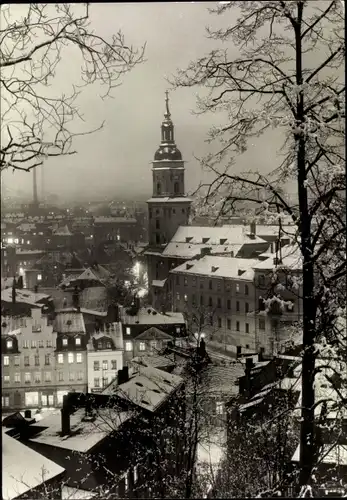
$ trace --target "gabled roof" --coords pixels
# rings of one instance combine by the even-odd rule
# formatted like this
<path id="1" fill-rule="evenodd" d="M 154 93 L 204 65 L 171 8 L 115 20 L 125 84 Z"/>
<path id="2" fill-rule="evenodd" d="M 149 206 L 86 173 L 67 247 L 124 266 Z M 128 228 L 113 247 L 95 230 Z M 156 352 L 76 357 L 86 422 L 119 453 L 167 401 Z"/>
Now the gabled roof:
<path id="1" fill-rule="evenodd" d="M 43 293 L 36 293 L 26 289 L 16 289 L 16 303 L 24 303 L 30 305 L 39 306 L 43 304 L 37 304 L 42 301 L 50 299 L 50 295 Z M 1 291 L 1 300 L 5 302 L 12 302 L 12 288 L 7 288 Z"/>
<path id="2" fill-rule="evenodd" d="M 55 321 L 55 330 L 59 333 L 80 333 L 85 334 L 86 332 L 84 320 L 82 312 L 72 311 L 61 311 L 56 314 Z"/>
<path id="3" fill-rule="evenodd" d="M 154 367 L 137 364 L 136 371 L 129 379 L 128 381 L 118 386 L 116 381 L 112 382 L 101 394 L 115 394 L 124 399 L 142 408 L 153 412 L 177 390 L 182 385 L 184 381 L 182 377 L 168 373 Z"/>
<path id="4" fill-rule="evenodd" d="M 192 260 L 178 266 L 170 271 L 170 273 L 175 273 L 191 275 L 200 275 L 218 278 L 236 278 L 241 280 L 245 279 L 250 280 L 253 278 L 252 267 L 256 265 L 259 261 L 256 259 L 246 259 L 231 257 L 213 256 L 210 255 L 202 257 L 201 259 Z M 247 271 L 247 278 L 244 277 Z M 239 275 L 242 270 L 244 272 Z"/>
<path id="5" fill-rule="evenodd" d="M 155 327 L 150 327 L 150 328 L 146 330 L 136 337 L 136 340 L 171 340 L 174 338 L 161 330 Z"/>
<path id="6" fill-rule="evenodd" d="M 52 232 L 53 235 L 58 236 L 72 236 L 72 234 L 67 225 L 64 226 L 56 229 L 55 228 Z"/>
<path id="7" fill-rule="evenodd" d="M 237 244 L 241 245 L 247 243 L 268 243 L 258 237 L 252 238 L 247 234 L 242 226 L 236 226 L 232 227 L 224 226 L 219 227 L 215 226 L 214 227 L 204 226 L 180 226 L 177 230 L 170 243 L 174 242 L 177 243 L 186 243 L 188 237 L 191 244 L 206 244 L 206 246 L 213 245 L 233 245 Z"/>
<path id="8" fill-rule="evenodd" d="M 28 447 L 19 441 L 9 436 L 3 430 L 2 437 L 2 500 L 11 500 L 25 493 L 47 481 L 63 473 L 64 469 L 52 461 Z"/>

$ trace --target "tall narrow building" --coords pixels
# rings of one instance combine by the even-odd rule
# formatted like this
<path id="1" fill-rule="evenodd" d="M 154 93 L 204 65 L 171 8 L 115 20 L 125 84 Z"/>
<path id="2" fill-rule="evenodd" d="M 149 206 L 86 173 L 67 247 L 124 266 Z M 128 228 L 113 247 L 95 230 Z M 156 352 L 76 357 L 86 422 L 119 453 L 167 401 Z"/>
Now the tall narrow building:
<path id="1" fill-rule="evenodd" d="M 164 119 L 161 126 L 161 142 L 152 162 L 153 190 L 153 195 L 148 201 L 148 224 L 149 246 L 146 252 L 147 253 L 149 294 L 154 306 L 157 302 L 154 295 L 163 295 L 164 290 L 157 287 L 163 287 L 169 272 L 167 259 L 161 258 L 162 252 L 173 237 L 179 227 L 188 225 L 192 200 L 185 195 L 184 162 L 182 155 L 176 145 L 174 135 L 174 128 L 169 107 L 168 91 L 166 94 Z"/>
<path id="2" fill-rule="evenodd" d="M 184 163 L 181 153 L 175 144 L 174 131 L 174 127 L 171 117 L 169 106 L 168 92 L 166 92 L 166 108 L 163 121 L 161 127 L 161 143 L 154 156 L 152 171 L 153 179 L 153 196 L 147 201 L 149 214 L 149 241 L 150 245 L 166 245 L 171 239 L 180 225 L 187 225 L 189 219 L 191 200 L 185 196 L 184 174 L 185 170 Z"/>

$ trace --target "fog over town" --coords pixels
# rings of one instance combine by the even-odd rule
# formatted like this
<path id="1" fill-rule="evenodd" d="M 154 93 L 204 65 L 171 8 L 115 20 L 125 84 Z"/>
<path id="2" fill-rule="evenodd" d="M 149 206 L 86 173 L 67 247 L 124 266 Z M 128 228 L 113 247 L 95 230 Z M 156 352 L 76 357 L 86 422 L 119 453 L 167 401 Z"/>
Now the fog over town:
<path id="1" fill-rule="evenodd" d="M 1 192 L 1 325 L 3 478 L 2 499 L 249 498 L 347 496 L 347 405 L 345 93 L 344 0 L 235 1 L 225 2 L 93 3 L 63 4 L 5 4 L 0 6 Z"/>

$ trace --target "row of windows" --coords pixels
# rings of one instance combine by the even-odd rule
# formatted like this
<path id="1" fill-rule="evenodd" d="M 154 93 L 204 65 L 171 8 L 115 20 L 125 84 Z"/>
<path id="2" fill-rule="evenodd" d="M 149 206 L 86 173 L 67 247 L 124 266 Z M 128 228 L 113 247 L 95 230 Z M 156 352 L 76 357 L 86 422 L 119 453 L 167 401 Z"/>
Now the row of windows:
<path id="1" fill-rule="evenodd" d="M 260 330 L 265 330 L 265 319 L 261 318 L 259 318 L 259 323 L 258 321 L 259 329 Z M 226 328 L 229 330 L 233 329 L 232 328 L 231 319 L 227 317 L 226 322 Z M 217 319 L 217 327 L 222 329 L 223 325 L 223 320 L 220 316 Z M 214 326 L 214 320 L 213 315 L 209 315 L 209 322 L 210 326 Z M 240 321 L 236 321 L 236 331 L 240 332 L 240 325 L 241 325 Z M 249 323 L 245 322 L 245 333 L 249 333 Z M 202 321 L 203 323 L 203 319 L 202 317 Z"/>
<path id="2" fill-rule="evenodd" d="M 103 360 L 102 363 L 102 370 L 107 370 L 109 369 L 109 365 L 108 360 Z M 115 360 L 111 360 L 110 367 L 110 369 L 115 370 L 117 370 L 117 361 Z M 100 361 L 94 361 L 94 371 L 99 371 L 100 369 Z"/>
<path id="3" fill-rule="evenodd" d="M 28 340 L 23 340 L 22 343 L 22 348 L 26 349 L 30 347 L 33 348 L 38 348 L 36 347 L 43 348 L 44 346 L 44 340 L 31 340 L 30 344 Z M 46 340 L 46 346 L 47 348 L 51 348 L 53 347 L 53 343 L 52 340 Z"/>
<path id="4" fill-rule="evenodd" d="M 75 362 L 75 353 L 71 352 L 70 351 L 67 355 L 68 363 L 71 364 Z M 57 357 L 58 364 L 63 364 L 64 362 L 64 356 L 66 356 L 62 353 L 59 353 Z M 76 363 L 82 363 L 83 358 L 82 357 L 82 353 L 76 353 Z"/>
<path id="5" fill-rule="evenodd" d="M 3 356 L 3 362 L 4 366 L 9 366 L 11 357 L 7 356 Z M 51 363 L 51 357 L 50 353 L 45 355 L 45 360 L 44 364 L 46 365 L 50 365 Z M 40 356 L 35 354 L 34 359 L 34 363 L 32 363 L 36 366 L 40 366 Z M 14 366 L 19 366 L 20 364 L 20 357 L 16 355 L 13 359 L 14 363 Z M 30 366 L 30 356 L 24 356 L 24 365 L 26 366 Z"/>
<path id="6" fill-rule="evenodd" d="M 102 377 L 101 382 L 102 380 L 102 385 L 100 385 L 100 379 L 101 378 L 97 377 L 95 378 L 94 379 L 94 388 L 101 388 L 99 387 L 105 388 L 108 384 L 108 377 Z"/>
<path id="7" fill-rule="evenodd" d="M 76 346 L 80 346 L 81 344 L 81 339 L 80 337 L 76 337 L 75 340 L 75 344 Z M 62 340 L 62 344 L 63 346 L 67 346 L 68 344 L 68 338 L 64 337 Z"/>
<path id="8" fill-rule="evenodd" d="M 217 279 L 219 280 L 211 280 L 211 278 L 208 282 L 208 290 L 214 290 L 213 283 L 214 281 L 216 284 L 216 289 L 220 291 L 222 288 L 223 280 Z M 232 283 L 229 281 L 225 281 L 225 291 L 232 291 Z M 191 283 L 193 287 L 197 287 L 197 277 L 192 275 L 191 279 Z M 241 293 L 240 283 L 235 283 L 235 293 Z M 249 285 L 244 283 L 244 294 L 249 296 Z M 189 278 L 187 276 L 183 276 L 183 282 L 184 286 L 188 286 L 189 282 Z M 180 285 L 180 275 L 176 274 L 176 285 Z M 200 289 L 204 289 L 204 282 L 201 278 L 199 283 Z"/>
<path id="9" fill-rule="evenodd" d="M 39 406 L 39 392 L 25 392 L 25 406 Z M 42 406 L 54 406 L 54 394 L 45 394 L 41 393 L 41 398 L 40 396 Z M 10 407 L 10 394 L 2 394 L 2 407 Z M 57 391 L 57 404 L 60 405 L 63 403 L 63 396 L 67 394 L 67 391 Z M 20 405 L 20 400 L 19 403 Z"/>
<path id="10" fill-rule="evenodd" d="M 171 214 L 171 209 L 174 216 L 176 213 L 176 209 L 174 208 L 167 208 L 169 209 L 164 208 L 163 210 L 163 214 L 165 217 L 166 213 L 166 209 L 168 211 L 168 215 L 170 218 Z M 159 216 L 160 214 L 160 209 L 156 209 L 155 211 L 155 215 Z M 149 214 L 149 218 L 152 218 L 152 214 L 153 214 L 152 210 L 150 208 Z M 185 209 L 183 208 L 181 209 L 183 214 L 185 213 Z"/>
<path id="11" fill-rule="evenodd" d="M 200 305 L 208 305 L 209 307 L 213 307 L 213 298 L 209 296 L 207 304 L 205 304 L 205 299 L 203 295 L 201 295 L 200 298 Z M 223 298 L 219 297 L 217 298 L 216 307 L 218 308 L 222 308 L 222 299 Z M 228 310 L 231 310 L 231 300 L 227 298 L 226 305 Z M 236 300 L 236 311 L 240 313 L 240 302 Z M 243 312 L 247 313 L 250 311 L 249 307 L 249 303 L 245 302 L 245 311 Z M 193 306 L 196 305 L 196 296 L 193 294 L 191 297 Z M 188 302 L 188 296 L 186 293 L 183 297 L 185 302 Z M 179 301 L 180 300 L 180 296 L 179 292 L 177 292 L 176 297 L 177 301 Z"/>
<path id="12" fill-rule="evenodd" d="M 35 373 L 27 372 L 24 373 L 24 383 L 30 383 L 32 382 L 37 383 L 41 383 L 41 381 L 48 382 L 52 381 L 52 371 L 45 371 L 43 377 L 42 376 L 41 372 L 33 372 Z M 79 380 L 83 380 L 83 371 L 79 371 L 77 372 L 70 372 L 68 376 L 69 381 Z M 13 378 L 13 382 L 20 384 L 22 381 L 21 372 L 16 372 Z M 3 377 L 4 383 L 10 383 L 11 379 L 10 375 L 4 375 Z M 64 381 L 64 372 L 58 372 L 58 381 Z"/>

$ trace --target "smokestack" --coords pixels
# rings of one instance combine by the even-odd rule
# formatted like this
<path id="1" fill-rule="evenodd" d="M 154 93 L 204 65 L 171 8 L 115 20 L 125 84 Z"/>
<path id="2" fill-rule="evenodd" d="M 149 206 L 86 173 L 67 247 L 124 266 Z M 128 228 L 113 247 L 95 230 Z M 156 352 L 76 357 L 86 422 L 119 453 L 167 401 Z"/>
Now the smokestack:
<path id="1" fill-rule="evenodd" d="M 25 410 L 24 415 L 25 418 L 27 419 L 31 419 L 31 410 Z"/>
<path id="2" fill-rule="evenodd" d="M 36 206 L 38 206 L 38 202 L 37 185 L 37 175 L 36 168 L 33 168 L 33 204 Z"/>
<path id="3" fill-rule="evenodd" d="M 61 426 L 62 428 L 61 433 L 62 437 L 70 434 L 70 409 L 68 403 L 68 395 L 64 395 L 63 400 L 63 406 L 61 410 Z"/>
<path id="4" fill-rule="evenodd" d="M 15 277 L 13 277 L 12 292 L 12 304 L 15 304 L 16 302 L 16 281 Z"/>

